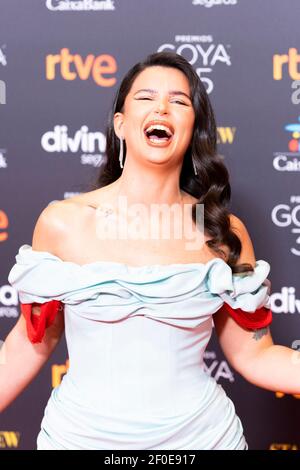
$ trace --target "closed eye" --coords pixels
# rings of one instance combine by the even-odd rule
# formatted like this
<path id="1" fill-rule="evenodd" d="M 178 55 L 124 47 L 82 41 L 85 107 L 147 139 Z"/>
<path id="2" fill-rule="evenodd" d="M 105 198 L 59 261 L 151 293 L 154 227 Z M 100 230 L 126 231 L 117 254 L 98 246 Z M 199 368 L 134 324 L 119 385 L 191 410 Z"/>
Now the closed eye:
<path id="1" fill-rule="evenodd" d="M 181 101 L 177 100 L 176 100 L 173 102 L 180 104 L 187 106 L 189 106 L 187 104 Z"/>
<path id="2" fill-rule="evenodd" d="M 176 100 L 171 102 L 176 103 L 186 106 L 187 106 L 189 105 L 179 100 Z M 140 98 L 134 98 L 137 100 L 152 100 L 152 99 L 147 97 L 144 97 Z"/>

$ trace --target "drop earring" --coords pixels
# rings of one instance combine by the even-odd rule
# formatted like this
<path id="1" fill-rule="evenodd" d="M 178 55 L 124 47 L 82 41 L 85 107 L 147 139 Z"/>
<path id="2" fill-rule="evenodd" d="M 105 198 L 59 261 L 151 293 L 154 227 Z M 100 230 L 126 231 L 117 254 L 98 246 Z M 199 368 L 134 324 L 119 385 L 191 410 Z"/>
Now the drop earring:
<path id="1" fill-rule="evenodd" d="M 119 138 L 120 142 L 119 160 L 120 166 L 122 169 L 123 167 L 123 138 Z"/>
<path id="2" fill-rule="evenodd" d="M 194 174 L 197 175 L 198 175 L 197 171 L 193 157 L 192 156 L 192 161 L 194 170 Z"/>

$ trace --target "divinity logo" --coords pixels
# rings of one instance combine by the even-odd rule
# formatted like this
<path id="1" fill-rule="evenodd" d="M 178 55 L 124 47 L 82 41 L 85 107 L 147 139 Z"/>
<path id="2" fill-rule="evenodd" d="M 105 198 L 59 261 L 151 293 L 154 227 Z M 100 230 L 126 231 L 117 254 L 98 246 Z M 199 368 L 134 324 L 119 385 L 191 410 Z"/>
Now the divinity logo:
<path id="1" fill-rule="evenodd" d="M 67 125 L 56 125 L 52 131 L 49 131 L 42 135 L 41 142 L 41 146 L 47 153 L 58 154 L 76 154 L 81 152 L 81 164 L 88 164 L 96 167 L 100 166 L 106 150 L 106 138 L 104 133 L 98 131 L 94 132 L 89 131 L 88 126 L 84 125 L 78 130 L 75 133 L 73 137 L 69 136 L 69 130 Z"/>
<path id="2" fill-rule="evenodd" d="M 108 11 L 115 10 L 114 0 L 46 0 L 46 7 L 51 11 Z"/>
<path id="3" fill-rule="evenodd" d="M 273 313 L 283 313 L 288 314 L 300 313 L 300 300 L 296 298 L 296 291 L 295 287 L 282 287 L 281 291 L 270 295 L 271 309 Z"/>

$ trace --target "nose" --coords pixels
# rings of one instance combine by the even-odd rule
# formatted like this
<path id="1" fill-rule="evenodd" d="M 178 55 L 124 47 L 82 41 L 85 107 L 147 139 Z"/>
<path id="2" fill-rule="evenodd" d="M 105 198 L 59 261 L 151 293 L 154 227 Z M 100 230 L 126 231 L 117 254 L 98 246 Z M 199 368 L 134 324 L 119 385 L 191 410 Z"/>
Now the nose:
<path id="1" fill-rule="evenodd" d="M 156 112 L 160 114 L 166 114 L 168 111 L 168 107 L 167 103 L 168 103 L 167 99 L 162 97 L 157 100 L 156 107 Z"/>

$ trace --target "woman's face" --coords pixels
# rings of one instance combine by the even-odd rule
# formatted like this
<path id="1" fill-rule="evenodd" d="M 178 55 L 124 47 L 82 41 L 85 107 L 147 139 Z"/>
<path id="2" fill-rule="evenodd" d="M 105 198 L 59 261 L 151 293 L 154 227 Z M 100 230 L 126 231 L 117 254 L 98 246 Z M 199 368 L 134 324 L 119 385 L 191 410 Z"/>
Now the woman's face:
<path id="1" fill-rule="evenodd" d="M 189 83 L 184 73 L 174 68 L 159 66 L 150 66 L 137 76 L 125 100 L 123 113 L 115 113 L 115 129 L 119 137 L 125 138 L 127 153 L 130 157 L 139 159 L 143 158 L 149 161 L 161 163 L 171 160 L 175 162 L 182 162 L 183 157 L 191 141 L 192 137 L 195 115 L 191 99 Z"/>

